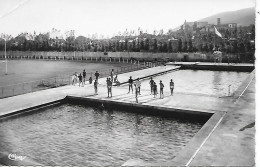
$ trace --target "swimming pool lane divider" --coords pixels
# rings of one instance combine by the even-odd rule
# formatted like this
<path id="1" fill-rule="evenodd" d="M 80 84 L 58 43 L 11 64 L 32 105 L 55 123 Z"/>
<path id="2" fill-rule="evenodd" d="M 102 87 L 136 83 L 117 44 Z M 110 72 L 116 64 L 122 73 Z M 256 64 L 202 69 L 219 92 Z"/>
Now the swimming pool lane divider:
<path id="1" fill-rule="evenodd" d="M 225 63 L 219 64 L 211 63 L 195 62 L 197 63 L 191 62 L 177 62 L 175 63 L 167 63 L 167 65 L 177 65 L 181 66 L 181 69 L 201 70 L 219 71 L 228 71 L 245 72 L 251 72 L 256 68 L 253 65 L 249 64 L 229 64 Z"/>
<path id="2" fill-rule="evenodd" d="M 171 69 L 157 73 L 142 77 L 139 77 L 140 80 L 149 79 L 151 77 L 155 77 L 156 76 L 165 74 L 170 72 L 177 71 L 181 69 L 181 66 L 176 66 L 176 68 Z M 124 81 L 126 82 L 119 83 L 121 84 L 119 85 L 114 84 L 113 86 L 120 86 L 121 85 L 128 84 L 128 81 Z M 133 81 L 136 81 L 138 79 L 133 79 Z"/>

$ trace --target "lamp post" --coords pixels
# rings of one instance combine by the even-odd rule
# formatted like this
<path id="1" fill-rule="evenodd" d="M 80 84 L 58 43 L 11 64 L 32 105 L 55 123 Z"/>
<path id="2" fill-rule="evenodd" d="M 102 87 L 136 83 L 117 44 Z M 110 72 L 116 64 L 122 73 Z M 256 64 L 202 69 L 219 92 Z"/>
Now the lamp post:
<path id="1" fill-rule="evenodd" d="M 4 39 L 5 43 L 5 56 L 6 68 L 5 75 L 7 75 L 7 62 L 6 49 L 6 39 Z"/>
<path id="2" fill-rule="evenodd" d="M 8 68 L 7 67 L 7 62 L 6 49 L 6 40 L 10 38 L 11 37 L 5 34 L 1 34 L 0 39 L 2 38 L 5 42 L 5 60 L 6 66 L 5 71 L 5 75 L 7 75 Z"/>
<path id="3" fill-rule="evenodd" d="M 73 34 L 74 40 L 74 57 L 76 60 L 76 53 L 75 52 L 76 48 L 76 44 L 75 41 L 76 43 L 75 39 L 76 41 L 75 30 L 71 30 Z"/>

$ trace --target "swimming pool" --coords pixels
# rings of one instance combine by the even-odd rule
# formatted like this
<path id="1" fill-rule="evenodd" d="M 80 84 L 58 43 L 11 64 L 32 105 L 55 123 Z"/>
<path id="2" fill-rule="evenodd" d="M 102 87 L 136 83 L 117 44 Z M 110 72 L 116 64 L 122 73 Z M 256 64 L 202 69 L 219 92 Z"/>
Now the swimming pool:
<path id="1" fill-rule="evenodd" d="M 189 141 L 199 130 L 205 122 L 188 121 L 169 117 L 161 117 L 121 111 L 115 109 L 101 110 L 97 108 L 80 105 L 74 105 L 66 103 L 60 105 L 38 110 L 32 113 L 2 120 L 0 122 L 0 145 L 1 151 L 26 156 L 44 165 L 67 165 L 90 166 L 98 165 L 105 166 L 116 166 L 121 165 L 128 160 L 134 158 L 139 158 L 145 161 L 152 162 L 165 162 L 173 159 L 176 155 Z"/>
<path id="2" fill-rule="evenodd" d="M 40 109 L 25 115 L 20 115 L 16 117 L 0 120 L 0 144 L 1 152 L 14 153 L 19 155 L 26 156 L 44 165 L 67 165 L 90 166 L 98 165 L 103 166 L 116 166 L 121 165 L 128 160 L 138 158 L 152 163 L 161 162 L 166 162 L 173 159 L 178 153 L 185 146 L 201 128 L 205 122 L 199 122 L 180 119 L 172 117 L 168 117 L 158 116 L 129 112 L 123 109 L 108 108 L 102 111 L 98 108 L 81 105 L 86 103 L 77 104 L 65 103 L 50 108 Z M 198 94 L 205 96 L 216 96 L 218 97 L 227 95 L 228 85 L 232 85 L 233 88 L 231 93 L 235 91 L 247 77 L 249 73 L 214 71 L 188 70 L 181 70 L 154 77 L 154 79 L 157 83 L 161 80 L 164 82 L 166 90 L 171 77 L 175 83 L 175 93 Z M 149 93 L 149 80 L 142 80 L 142 89 Z M 126 84 L 122 89 L 129 90 Z M 187 116 L 192 120 L 193 116 Z M 165 90 L 165 94 L 170 92 Z"/>
<path id="3" fill-rule="evenodd" d="M 158 87 L 161 79 L 164 84 L 165 88 L 164 89 L 166 93 L 169 92 L 169 83 L 172 78 L 175 85 L 174 92 L 182 94 L 196 94 L 208 96 L 215 96 L 219 97 L 223 96 L 227 96 L 230 90 L 230 94 L 234 93 L 234 92 L 250 74 L 249 72 L 240 72 L 220 71 L 197 70 L 180 70 L 172 72 L 166 74 L 154 77 L 153 78 Z M 142 85 L 141 90 L 150 90 L 149 78 L 142 81 Z"/>

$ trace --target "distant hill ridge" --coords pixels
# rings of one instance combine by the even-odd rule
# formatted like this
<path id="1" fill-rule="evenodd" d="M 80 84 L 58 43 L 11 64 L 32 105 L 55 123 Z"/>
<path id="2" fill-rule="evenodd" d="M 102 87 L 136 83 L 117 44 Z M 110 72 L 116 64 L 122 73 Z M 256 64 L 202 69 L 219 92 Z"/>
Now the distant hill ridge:
<path id="1" fill-rule="evenodd" d="M 210 24 L 217 24 L 217 18 L 220 18 L 221 20 L 221 24 L 233 23 L 237 23 L 238 26 L 248 26 L 251 24 L 255 24 L 255 8 L 254 7 L 250 8 L 247 8 L 234 11 L 224 12 L 213 15 L 196 21 L 201 22 L 205 21 L 209 23 Z M 176 31 L 180 29 L 180 26 L 177 27 L 171 30 Z"/>
<path id="2" fill-rule="evenodd" d="M 220 18 L 221 20 L 221 24 L 233 23 L 237 23 L 238 26 L 247 26 L 251 24 L 255 24 L 255 8 L 246 8 L 241 10 L 226 12 L 220 13 L 204 18 L 197 21 L 206 21 L 210 24 L 217 24 L 217 18 Z"/>

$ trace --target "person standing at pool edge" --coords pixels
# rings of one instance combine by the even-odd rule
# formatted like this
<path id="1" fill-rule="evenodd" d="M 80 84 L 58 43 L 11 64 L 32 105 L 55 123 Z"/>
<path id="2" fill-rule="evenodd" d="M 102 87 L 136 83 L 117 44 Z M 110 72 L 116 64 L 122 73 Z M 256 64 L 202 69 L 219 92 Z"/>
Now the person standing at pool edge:
<path id="1" fill-rule="evenodd" d="M 140 82 L 139 78 L 137 78 L 136 85 L 138 89 L 139 95 L 142 95 L 140 93 L 141 81 Z"/>
<path id="2" fill-rule="evenodd" d="M 85 85 L 86 77 L 86 72 L 84 68 L 83 73 L 83 85 Z"/>
<path id="3" fill-rule="evenodd" d="M 110 93 L 112 98 L 112 80 L 111 82 L 110 78 L 109 77 L 107 81 L 108 95 L 109 98 Z"/>
<path id="4" fill-rule="evenodd" d="M 73 77 L 73 81 L 72 82 L 75 87 L 75 83 L 76 84 L 78 79 L 78 75 L 77 72 L 75 72 Z"/>
<path id="5" fill-rule="evenodd" d="M 108 84 L 109 80 L 109 78 L 107 78 L 106 81 L 108 93 L 108 97 L 109 97 L 109 93 L 108 86 L 109 82 Z"/>
<path id="6" fill-rule="evenodd" d="M 138 103 L 138 99 L 139 89 L 136 84 L 135 82 L 134 87 L 135 85 L 135 91 L 136 103 Z"/>
<path id="7" fill-rule="evenodd" d="M 131 89 L 133 94 L 133 80 L 131 75 L 128 81 L 129 85 L 129 92 L 127 93 L 130 93 L 130 89 Z"/>
<path id="8" fill-rule="evenodd" d="M 171 96 L 173 96 L 174 84 L 173 80 L 171 78 L 170 85 Z"/>
<path id="9" fill-rule="evenodd" d="M 149 83 L 150 84 L 151 92 L 151 96 L 153 92 L 153 90 L 154 81 L 151 76 L 151 79 Z"/>
<path id="10" fill-rule="evenodd" d="M 75 85 L 76 83 L 76 79 L 77 75 L 76 77 L 76 71 L 72 76 L 72 85 Z"/>
<path id="11" fill-rule="evenodd" d="M 98 83 L 96 79 L 94 82 L 94 85 L 95 95 L 99 94 L 98 93 L 98 86 L 97 88 Z"/>
<path id="12" fill-rule="evenodd" d="M 116 77 L 114 79 L 114 83 L 116 83 L 116 86 L 120 86 L 120 83 L 118 79 L 118 78 L 117 74 Z"/>
<path id="13" fill-rule="evenodd" d="M 111 79 L 112 83 L 113 81 L 114 77 L 113 79 L 114 73 L 114 69 L 112 69 L 111 74 Z"/>
<path id="14" fill-rule="evenodd" d="M 92 77 L 90 76 L 89 80 L 89 84 L 92 84 Z"/>
<path id="15" fill-rule="evenodd" d="M 100 75 L 98 71 L 97 70 L 95 74 L 94 74 L 96 78 L 97 82 L 98 82 L 99 75 Z"/>
<path id="16" fill-rule="evenodd" d="M 163 90 L 164 86 L 164 85 L 160 79 L 160 98 L 164 98 Z"/>
<path id="17" fill-rule="evenodd" d="M 81 72 L 78 77 L 79 79 L 79 87 L 81 83 L 84 88 L 82 81 L 82 77 Z"/>
<path id="18" fill-rule="evenodd" d="M 156 82 L 154 82 L 153 89 L 154 95 L 154 99 L 156 97 L 158 93 L 157 92 L 157 87 Z"/>

